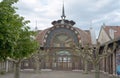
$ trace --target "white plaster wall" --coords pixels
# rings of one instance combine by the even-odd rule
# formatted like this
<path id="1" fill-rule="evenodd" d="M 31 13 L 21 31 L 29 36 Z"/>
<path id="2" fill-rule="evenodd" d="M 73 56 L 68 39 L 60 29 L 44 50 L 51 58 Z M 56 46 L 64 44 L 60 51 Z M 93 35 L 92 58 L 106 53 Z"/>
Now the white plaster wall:
<path id="1" fill-rule="evenodd" d="M 110 41 L 110 39 L 106 32 L 105 33 L 104 29 L 102 29 L 99 36 L 98 41 L 98 43 L 99 41 L 101 45 L 102 44 L 108 41 Z"/>

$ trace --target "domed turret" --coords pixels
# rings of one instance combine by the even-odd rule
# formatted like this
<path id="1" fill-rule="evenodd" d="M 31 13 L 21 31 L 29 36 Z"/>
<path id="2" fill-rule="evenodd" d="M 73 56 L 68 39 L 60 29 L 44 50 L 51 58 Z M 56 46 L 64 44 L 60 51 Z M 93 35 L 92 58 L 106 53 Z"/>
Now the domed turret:
<path id="1" fill-rule="evenodd" d="M 64 19 L 66 18 L 64 8 L 64 2 L 63 4 L 62 11 L 62 15 L 60 20 L 54 21 L 53 20 L 52 25 L 56 26 L 57 25 L 61 25 L 62 24 L 72 26 L 76 23 L 72 20 L 68 21 L 70 20 Z"/>

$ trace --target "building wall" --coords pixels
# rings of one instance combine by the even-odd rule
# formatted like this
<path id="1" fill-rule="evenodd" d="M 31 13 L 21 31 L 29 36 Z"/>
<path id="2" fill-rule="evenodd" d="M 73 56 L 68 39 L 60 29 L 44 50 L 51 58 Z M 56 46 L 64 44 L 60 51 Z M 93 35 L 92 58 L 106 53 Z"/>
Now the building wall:
<path id="1" fill-rule="evenodd" d="M 0 62 L 0 72 L 10 72 L 14 70 L 14 66 L 13 62 L 7 60 L 7 61 Z"/>
<path id="2" fill-rule="evenodd" d="M 110 39 L 109 37 L 103 28 L 102 28 L 99 35 L 98 40 L 99 43 L 102 44 L 111 40 Z"/>

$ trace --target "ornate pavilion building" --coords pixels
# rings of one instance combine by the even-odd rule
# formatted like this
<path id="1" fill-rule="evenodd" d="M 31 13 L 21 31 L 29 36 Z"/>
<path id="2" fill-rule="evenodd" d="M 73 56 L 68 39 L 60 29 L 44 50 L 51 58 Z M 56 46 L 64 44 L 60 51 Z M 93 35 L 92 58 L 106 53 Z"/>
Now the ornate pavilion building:
<path id="1" fill-rule="evenodd" d="M 77 46 L 81 45 L 83 46 L 89 44 L 91 45 L 96 44 L 96 38 L 94 34 L 95 34 L 92 28 L 89 30 L 82 30 L 74 26 L 75 24 L 75 22 L 71 20 L 66 19 L 66 17 L 64 11 L 64 4 L 63 6 L 61 19 L 57 20 L 52 22 L 52 27 L 48 28 L 44 30 L 39 31 L 37 37 L 36 35 L 36 39 L 40 45 L 40 49 L 37 55 L 35 55 L 35 56 L 25 60 L 21 63 L 21 69 L 36 69 L 36 62 L 35 58 L 37 58 L 38 56 L 37 63 L 39 65 L 39 69 L 43 69 L 58 70 L 84 70 L 85 66 L 84 59 L 81 57 L 79 52 L 77 51 L 75 51 L 74 46 L 77 45 Z M 120 68 L 120 27 L 118 26 L 114 27 L 110 26 L 104 26 L 103 28 L 102 26 L 98 39 L 98 41 L 101 45 L 102 50 L 107 42 L 108 46 L 109 44 L 108 49 L 111 49 L 115 41 L 116 44 L 117 42 L 117 46 L 114 52 L 108 56 L 104 58 L 103 59 L 100 63 L 100 69 L 102 72 L 106 72 L 108 74 L 117 75 L 117 70 L 118 65 Z M 11 61 L 7 61 L 5 62 L 0 62 L 0 70 L 4 70 L 7 72 L 13 70 L 14 66 L 12 62 Z M 89 61 L 88 66 L 88 70 L 93 70 L 92 65 Z M 114 29 L 114 33 L 113 31 Z M 101 49 L 100 51 L 102 51 Z"/>
<path id="2" fill-rule="evenodd" d="M 75 45 L 79 45 L 79 44 L 83 45 L 87 44 L 91 44 L 91 38 L 90 31 L 88 30 L 82 30 L 76 27 L 74 27 L 75 23 L 74 21 L 65 19 L 66 17 L 64 11 L 64 4 L 63 6 L 61 19 L 56 21 L 53 21 L 52 24 L 53 26 L 40 32 L 39 33 L 36 38 L 39 43 L 40 43 L 41 47 L 41 49 L 44 49 L 45 53 L 45 54 L 41 62 L 41 69 L 47 69 L 64 70 L 73 70 L 77 69 L 79 70 L 83 70 L 84 66 L 82 58 L 80 57 L 78 53 L 73 50 L 73 46 Z"/>

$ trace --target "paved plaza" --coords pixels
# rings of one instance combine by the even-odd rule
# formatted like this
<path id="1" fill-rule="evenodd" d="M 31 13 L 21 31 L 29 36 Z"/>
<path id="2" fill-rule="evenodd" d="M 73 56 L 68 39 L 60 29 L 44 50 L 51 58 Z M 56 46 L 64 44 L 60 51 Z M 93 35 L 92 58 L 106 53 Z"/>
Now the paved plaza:
<path id="1" fill-rule="evenodd" d="M 39 73 L 30 72 L 26 71 L 28 72 L 25 71 L 20 73 L 20 78 L 94 78 L 94 73 L 85 74 L 81 72 L 77 71 L 43 71 Z M 13 78 L 13 73 L 8 73 L 4 75 L 0 75 L 0 78 Z M 102 74 L 101 73 L 100 78 L 112 78 L 107 76 L 107 75 Z"/>

